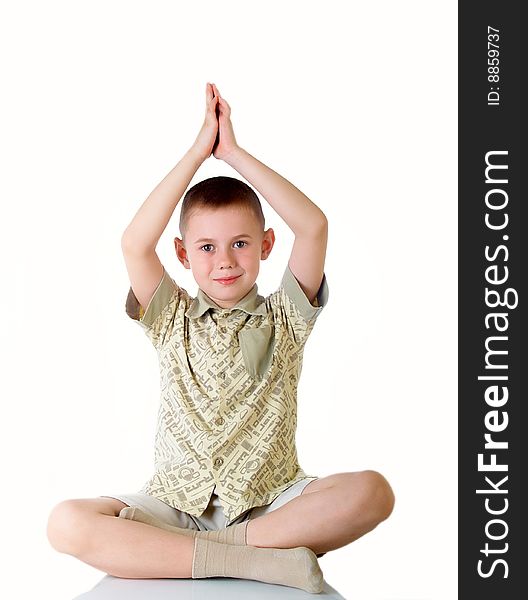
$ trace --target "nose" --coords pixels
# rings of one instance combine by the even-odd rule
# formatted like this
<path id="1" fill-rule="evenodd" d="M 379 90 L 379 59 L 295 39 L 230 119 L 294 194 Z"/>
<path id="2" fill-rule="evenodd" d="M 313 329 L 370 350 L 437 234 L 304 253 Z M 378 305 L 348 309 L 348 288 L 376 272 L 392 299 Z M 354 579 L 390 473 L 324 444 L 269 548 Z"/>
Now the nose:
<path id="1" fill-rule="evenodd" d="M 234 264 L 234 261 L 230 251 L 225 249 L 224 251 L 220 250 L 217 255 L 217 267 L 221 269 L 232 268 Z"/>

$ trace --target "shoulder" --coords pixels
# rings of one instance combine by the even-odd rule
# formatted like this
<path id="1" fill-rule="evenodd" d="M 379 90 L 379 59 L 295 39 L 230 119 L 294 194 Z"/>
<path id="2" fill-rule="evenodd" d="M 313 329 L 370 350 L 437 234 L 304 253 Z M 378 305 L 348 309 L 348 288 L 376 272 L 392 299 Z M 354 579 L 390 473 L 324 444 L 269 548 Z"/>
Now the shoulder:
<path id="1" fill-rule="evenodd" d="M 329 290 L 326 273 L 323 273 L 322 280 L 313 305 L 309 300 L 299 283 L 293 274 L 288 264 L 287 264 L 283 273 L 281 281 L 277 290 L 269 295 L 266 300 L 270 308 L 287 307 L 294 311 L 307 322 L 316 319 L 328 302 L 329 294 Z"/>

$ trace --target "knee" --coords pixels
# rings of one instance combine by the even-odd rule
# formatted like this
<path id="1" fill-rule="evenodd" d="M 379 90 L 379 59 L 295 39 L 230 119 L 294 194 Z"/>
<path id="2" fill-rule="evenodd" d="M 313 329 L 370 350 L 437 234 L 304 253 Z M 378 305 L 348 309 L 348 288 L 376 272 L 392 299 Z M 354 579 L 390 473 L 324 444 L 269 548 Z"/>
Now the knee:
<path id="1" fill-rule="evenodd" d="M 375 471 L 368 470 L 349 473 L 344 477 L 345 485 L 341 488 L 340 503 L 344 515 L 349 517 L 356 524 L 358 516 L 372 528 L 388 518 L 394 507 L 394 494 L 389 483 L 382 474 Z"/>
<path id="2" fill-rule="evenodd" d="M 395 502 L 395 497 L 392 488 L 384 476 L 379 472 L 372 470 L 366 470 L 361 473 L 366 495 L 368 499 L 368 503 L 371 508 L 374 518 L 377 522 L 381 522 L 389 517 L 393 510 Z"/>
<path id="3" fill-rule="evenodd" d="M 87 537 L 86 524 L 87 520 L 86 510 L 83 510 L 78 500 L 70 499 L 61 502 L 54 506 L 49 515 L 48 520 L 46 533 L 51 546 L 59 552 L 74 555 L 78 555 L 81 551 Z"/>

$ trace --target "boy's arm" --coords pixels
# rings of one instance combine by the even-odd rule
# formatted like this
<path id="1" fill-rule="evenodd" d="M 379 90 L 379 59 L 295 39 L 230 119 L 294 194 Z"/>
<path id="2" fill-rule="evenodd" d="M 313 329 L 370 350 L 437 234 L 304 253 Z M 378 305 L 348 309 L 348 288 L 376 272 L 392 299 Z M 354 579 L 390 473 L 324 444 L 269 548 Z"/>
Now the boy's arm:
<path id="1" fill-rule="evenodd" d="M 132 289 L 142 307 L 146 308 L 161 280 L 163 273 L 163 267 L 155 250 L 157 244 L 186 188 L 202 162 L 191 149 L 183 157 L 162 181 L 158 185 L 143 203 L 123 234 L 121 240 L 121 246 Z"/>
<path id="2" fill-rule="evenodd" d="M 291 183 L 244 150 L 237 144 L 230 117 L 231 109 L 228 102 L 221 96 L 217 87 L 213 83 L 213 89 L 218 98 L 218 106 L 219 138 L 213 152 L 215 157 L 224 161 L 240 173 L 250 184 L 254 186 L 272 207 L 283 219 L 295 234 L 295 240 L 288 265 L 304 293 L 312 305 L 323 282 L 324 266 L 327 242 L 327 219 L 322 211 Z"/>
<path id="3" fill-rule="evenodd" d="M 231 166 L 256 188 L 259 192 L 288 225 L 295 235 L 295 239 L 288 264 L 292 272 L 312 305 L 322 282 L 328 235 L 328 223 L 325 215 L 313 202 L 290 182 L 237 145 L 223 160 Z"/>
<path id="4" fill-rule="evenodd" d="M 163 267 L 157 255 L 155 248 L 177 205 L 200 165 L 210 156 L 218 131 L 216 112 L 217 97 L 213 93 L 211 85 L 206 84 L 206 113 L 203 125 L 193 145 L 176 165 L 156 187 L 141 206 L 121 237 L 121 245 L 132 289 L 137 299 L 143 308 L 147 307 L 163 276 Z"/>

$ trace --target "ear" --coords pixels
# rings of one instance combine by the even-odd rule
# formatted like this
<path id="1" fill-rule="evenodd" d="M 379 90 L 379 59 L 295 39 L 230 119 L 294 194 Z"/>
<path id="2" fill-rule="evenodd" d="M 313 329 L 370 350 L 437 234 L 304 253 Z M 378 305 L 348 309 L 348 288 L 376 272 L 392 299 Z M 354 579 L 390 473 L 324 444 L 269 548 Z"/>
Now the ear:
<path id="1" fill-rule="evenodd" d="M 186 251 L 183 240 L 175 236 L 174 241 L 176 254 L 179 260 L 186 269 L 190 269 L 191 267 L 188 257 L 187 251 Z"/>
<path id="2" fill-rule="evenodd" d="M 266 260 L 271 252 L 275 242 L 275 237 L 273 229 L 269 227 L 269 229 L 265 231 L 262 241 L 261 248 L 261 260 Z"/>

